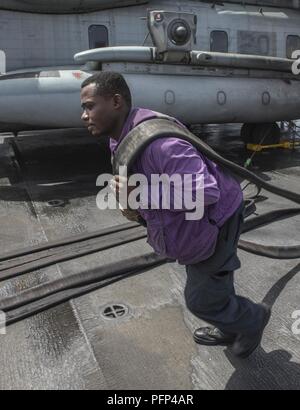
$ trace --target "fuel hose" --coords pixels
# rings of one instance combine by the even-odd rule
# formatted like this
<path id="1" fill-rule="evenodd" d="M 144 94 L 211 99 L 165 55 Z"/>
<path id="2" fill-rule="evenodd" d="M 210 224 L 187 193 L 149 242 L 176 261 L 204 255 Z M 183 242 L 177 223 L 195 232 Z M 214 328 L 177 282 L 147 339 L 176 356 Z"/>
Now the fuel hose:
<path id="1" fill-rule="evenodd" d="M 0 300 L 0 309 L 6 313 L 6 324 L 9 325 L 56 306 L 60 304 L 129 277 L 143 273 L 148 270 L 166 263 L 174 261 L 158 255 L 151 253 L 148 254 L 122 260 L 122 265 L 118 262 L 103 266 L 99 268 L 75 274 L 53 281 L 37 286 L 19 293 L 19 294 L 7 297 Z M 243 228 L 243 232 L 248 232 L 256 228 L 287 216 L 296 215 L 300 213 L 300 208 L 292 208 L 286 209 L 278 210 L 264 214 L 246 221 Z M 266 247 L 265 251 L 271 255 L 274 251 L 274 247 Z M 274 256 L 277 258 L 281 256 L 276 249 Z M 238 245 L 242 250 L 244 246 L 244 240 Z M 124 225 L 130 225 L 125 224 L 119 228 L 123 231 Z M 254 248 L 253 253 L 258 252 Z M 247 246 L 252 247 L 253 243 Z"/>
<path id="2" fill-rule="evenodd" d="M 170 262 L 170 260 L 154 254 L 148 254 L 122 261 L 121 269 L 119 262 L 104 266 L 93 271 L 73 275 L 41 285 L 7 298 L 0 300 L 0 310 L 7 313 L 7 323 L 10 324 L 57 305 L 71 299 L 108 285 L 124 278 L 141 273 L 146 270 L 165 263 Z M 146 229 L 135 223 L 131 223 L 99 231 L 93 234 L 87 234 L 58 241 L 4 255 L 0 259 L 0 280 L 12 278 L 56 263 L 65 261 L 141 239 L 146 237 Z M 217 164 L 250 181 L 261 188 L 300 204 L 300 194 L 276 186 L 265 181 L 253 173 L 222 157 L 206 144 L 187 131 L 183 134 L 183 130 L 174 123 L 162 119 L 148 121 L 147 123 L 154 121 L 150 141 L 171 134 L 190 141 L 205 155 Z M 277 259 L 292 259 L 300 258 L 300 246 L 270 246 L 239 240 L 239 248 L 254 254 Z M 245 222 L 242 232 L 244 233 L 273 222 L 300 214 L 300 208 L 287 208 L 273 211 L 250 219 Z M 114 168 L 118 165 L 127 165 L 130 170 L 138 151 L 144 149 L 149 142 L 149 136 L 141 123 L 139 131 L 144 137 L 130 145 L 132 151 L 128 152 L 129 147 L 123 146 L 114 158 Z M 253 201 L 247 204 L 246 213 L 247 218 L 254 213 L 255 207 Z M 70 245 L 75 248 L 70 250 Z"/>

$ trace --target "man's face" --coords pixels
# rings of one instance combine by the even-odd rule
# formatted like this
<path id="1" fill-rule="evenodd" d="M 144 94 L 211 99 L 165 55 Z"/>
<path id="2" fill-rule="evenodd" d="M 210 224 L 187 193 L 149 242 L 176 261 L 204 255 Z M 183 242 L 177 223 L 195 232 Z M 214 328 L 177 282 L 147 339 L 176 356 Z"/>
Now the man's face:
<path id="1" fill-rule="evenodd" d="M 119 116 L 120 106 L 119 96 L 106 97 L 96 94 L 96 84 L 91 84 L 81 89 L 81 104 L 83 109 L 83 113 L 81 118 L 91 134 L 98 137 L 105 136 L 111 136 L 112 134 Z"/>

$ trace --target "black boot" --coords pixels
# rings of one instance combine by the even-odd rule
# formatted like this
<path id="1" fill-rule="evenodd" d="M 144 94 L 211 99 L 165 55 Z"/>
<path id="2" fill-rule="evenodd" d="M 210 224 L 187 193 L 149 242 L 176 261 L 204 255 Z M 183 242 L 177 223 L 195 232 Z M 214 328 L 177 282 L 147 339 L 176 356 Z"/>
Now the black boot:
<path id="1" fill-rule="evenodd" d="M 233 344 L 235 341 L 236 336 L 223 333 L 222 331 L 215 327 L 205 327 L 197 329 L 194 333 L 194 341 L 198 344 L 209 346 L 225 346 Z"/>
<path id="2" fill-rule="evenodd" d="M 271 316 L 271 311 L 270 307 L 265 304 L 260 304 L 262 311 L 262 319 L 260 328 L 254 333 L 247 335 L 238 335 L 232 348 L 233 353 L 238 357 L 244 359 L 250 356 L 256 349 L 260 345 L 263 335 L 264 330 L 268 324 Z"/>

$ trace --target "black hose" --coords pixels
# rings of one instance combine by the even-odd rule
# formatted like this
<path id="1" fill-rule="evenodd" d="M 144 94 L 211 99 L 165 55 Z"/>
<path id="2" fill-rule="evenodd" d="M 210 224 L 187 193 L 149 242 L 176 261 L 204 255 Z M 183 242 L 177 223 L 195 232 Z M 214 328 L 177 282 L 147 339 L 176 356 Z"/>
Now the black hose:
<path id="1" fill-rule="evenodd" d="M 7 327 L 13 324 L 42 312 L 78 297 L 83 296 L 89 293 L 97 290 L 138 274 L 141 274 L 152 268 L 148 268 L 138 272 L 132 271 L 114 278 L 100 281 L 96 283 L 63 291 L 57 293 L 24 305 L 16 309 L 11 310 L 6 313 L 6 319 L 5 323 Z"/>
<path id="2" fill-rule="evenodd" d="M 239 176 L 244 178 L 254 183 L 260 188 L 262 188 L 269 192 L 282 197 L 290 200 L 295 203 L 300 204 L 300 194 L 281 188 L 269 183 L 250 171 L 222 157 L 218 154 L 213 151 L 209 153 L 207 150 L 203 150 L 204 154 L 206 152 L 207 157 L 217 163 L 231 170 L 231 171 Z"/>
<path id="3" fill-rule="evenodd" d="M 75 249 L 63 250 L 59 253 L 45 257 L 40 260 L 34 261 L 20 265 L 20 264 L 1 271 L 0 272 L 0 281 L 10 279 L 21 275 L 27 273 L 62 262 L 81 257 L 118 246 L 145 238 L 147 235 L 145 228 L 140 226 L 138 226 L 129 230 L 119 232 L 115 232 L 109 235 L 99 238 L 94 239 L 86 244 L 78 245 Z"/>
<path id="4" fill-rule="evenodd" d="M 101 268 L 82 273 L 77 274 L 48 283 L 36 287 L 23 292 L 15 296 L 8 297 L 0 301 L 0 310 L 6 311 L 6 322 L 7 326 L 58 305 L 76 297 L 78 297 L 133 275 L 139 274 L 146 270 L 171 261 L 154 254 L 148 254 L 122 261 L 122 266 L 118 263 L 108 265 Z M 241 240 L 239 244 L 240 248 L 259 255 L 280 259 L 284 258 L 288 255 L 290 259 L 299 255 L 299 247 L 268 247 L 247 242 Z M 252 219 L 246 222 L 243 232 L 247 232 L 265 224 L 284 217 L 288 214 L 293 215 L 300 213 L 299 207 L 294 209 L 280 210 L 268 213 Z"/>
<path id="5" fill-rule="evenodd" d="M 244 201 L 244 219 L 248 218 L 249 217 L 256 212 L 257 208 L 256 209 L 256 204 L 254 199 L 251 200 L 249 199 L 245 200 Z"/>
<path id="6" fill-rule="evenodd" d="M 250 242 L 242 240 L 239 240 L 238 248 L 246 251 L 249 253 L 274 259 L 279 259 L 283 260 L 290 259 L 298 259 L 300 252 L 300 246 L 268 246 L 260 244 Z"/>
<path id="7" fill-rule="evenodd" d="M 35 254 L 44 250 L 49 250 L 51 251 L 56 248 L 70 244 L 72 244 L 88 240 L 89 239 L 98 238 L 112 233 L 119 232 L 137 227 L 140 225 L 137 223 L 131 222 L 124 224 L 120 225 L 102 229 L 91 233 L 87 233 L 76 235 L 71 236 L 71 237 L 45 243 L 46 244 L 40 244 L 32 247 L 24 248 L 18 251 L 15 251 L 3 254 L 0 257 L 0 262 L 18 258 L 22 256 Z M 4 264 L 0 263 L 0 267 Z M 50 256 L 47 253 L 46 256 Z"/>
<path id="8" fill-rule="evenodd" d="M 210 160 L 222 167 L 232 172 L 240 177 L 252 182 L 259 187 L 264 189 L 274 194 L 290 200 L 300 205 L 300 194 L 276 186 L 267 182 L 252 172 L 224 158 L 203 141 L 187 130 L 169 119 L 164 118 L 160 118 L 143 122 L 133 129 L 120 143 L 113 159 L 113 173 L 117 174 L 120 168 L 126 166 L 130 173 L 136 160 L 150 143 L 157 139 L 169 137 L 170 135 L 189 142 Z"/>
<path id="9" fill-rule="evenodd" d="M 145 229 L 134 223 L 132 224 L 125 224 L 120 227 L 121 232 L 117 232 L 115 227 L 110 235 L 101 236 L 85 243 L 77 244 L 70 249 L 61 249 L 59 253 L 54 254 L 35 261 L 26 262 L 26 260 L 20 260 L 15 266 L 13 260 L 9 261 L 13 266 L 0 270 L 0 281 L 9 279 L 61 262 L 77 258 L 117 246 L 145 238 L 147 234 Z M 292 208 L 274 211 L 251 219 L 244 223 L 242 232 L 244 233 L 255 229 L 260 226 L 273 222 L 276 220 L 295 215 L 300 214 L 300 208 Z M 297 256 L 297 247 L 293 247 L 292 253 L 286 251 L 285 248 L 278 247 L 278 251 L 276 254 L 274 247 L 271 251 L 261 245 L 251 243 L 249 246 L 249 252 L 253 254 L 256 250 L 258 255 L 262 255 L 268 257 L 280 255 L 280 259 L 291 259 L 291 255 L 295 255 L 299 258 L 300 252 L 300 248 Z M 255 212 L 255 205 L 254 201 L 248 201 L 246 208 L 246 217 Z M 248 251 L 248 245 L 244 242 L 242 249 Z M 125 231 L 124 228 L 126 225 L 132 228 Z M 20 254 L 21 251 L 16 254 Z"/>
<path id="10" fill-rule="evenodd" d="M 5 299 L 0 300 L 0 310 L 5 312 L 35 301 L 59 292 L 86 285 L 123 275 L 133 271 L 141 271 L 146 268 L 158 266 L 166 263 L 170 260 L 165 257 L 159 256 L 153 253 L 143 255 L 122 260 L 122 263 L 116 262 L 98 268 L 67 276 L 63 278 L 34 287 L 24 291 L 16 295 L 4 298 Z"/>
<path id="11" fill-rule="evenodd" d="M 238 244 L 238 248 L 253 254 L 260 256 L 268 257 L 268 258 L 285 260 L 288 259 L 296 259 L 300 258 L 300 246 L 269 246 L 246 241 L 240 239 Z M 289 218 L 296 215 L 300 214 L 300 208 L 288 208 L 286 209 L 281 209 L 270 212 L 250 219 L 246 221 L 243 225 L 242 230 L 242 234 L 256 229 L 261 226 L 268 225 L 278 220 Z"/>
<path id="12" fill-rule="evenodd" d="M 225 169 L 230 171 L 236 175 L 247 180 L 264 189 L 274 194 L 290 200 L 300 205 L 300 194 L 276 186 L 265 181 L 254 173 L 224 158 L 216 152 L 207 144 L 203 141 L 171 119 L 163 117 L 143 122 L 136 127 L 121 141 L 113 158 L 113 173 L 116 175 L 123 166 L 130 174 L 137 159 L 147 147 L 155 140 L 171 136 L 187 141 L 191 144 L 202 154 L 207 158 Z M 249 252 L 268 257 L 284 258 L 288 259 L 293 258 L 300 258 L 300 246 L 296 246 L 292 247 L 290 253 L 287 247 L 264 247 L 258 244 L 242 242 L 242 246 L 244 250 L 249 250 Z"/>
<path id="13" fill-rule="evenodd" d="M 7 321 L 8 325 L 54 306 L 70 299 L 107 285 L 113 282 L 138 273 L 145 267 L 149 268 L 168 262 L 166 258 L 160 258 L 154 254 L 128 259 L 119 269 L 119 263 L 107 266 L 97 271 L 91 271 L 86 274 L 78 274 L 33 288 L 18 295 L 3 299 L 0 303 L 0 309 L 7 311 Z M 146 237 L 145 229 L 132 224 L 128 224 L 128 228 L 113 228 L 113 232 L 109 233 L 96 243 L 82 244 L 73 252 L 57 251 L 49 256 L 45 254 L 36 256 L 37 260 L 18 261 L 16 266 L 1 271 L 4 280 L 27 272 L 59 262 L 71 259 Z M 273 193 L 291 200 L 300 204 L 300 195 L 296 193 L 280 188 L 268 183 L 249 171 L 223 158 L 202 141 L 198 140 L 193 134 L 189 134 L 187 140 L 194 143 L 211 160 L 259 186 Z M 300 246 L 282 247 L 266 246 L 240 240 L 239 248 L 255 254 L 278 259 L 300 258 Z M 300 208 L 277 210 L 247 221 L 242 232 L 247 232 L 265 224 L 284 217 L 300 214 Z M 66 241 L 60 241 L 56 247 L 74 243 L 73 238 Z M 127 165 L 129 169 L 135 159 L 131 154 L 129 163 L 118 165 Z M 7 254 L 2 261 L 15 257 L 16 254 Z M 24 250 L 17 253 L 18 257 L 29 255 Z M 252 210 L 248 209 L 248 216 L 254 211 L 253 203 L 249 203 Z M 54 248 L 46 243 L 43 250 Z M 37 246 L 33 252 L 41 252 L 41 247 Z M 162 128 L 160 128 L 160 137 L 164 136 Z M 166 135 L 170 135 L 170 130 L 167 126 Z M 182 139 L 182 130 L 177 136 Z M 129 233 L 120 231 L 130 229 Z M 141 145 L 145 145 L 145 141 L 140 141 Z M 171 134 L 176 136 L 174 129 Z M 113 281 L 106 279 L 114 277 Z M 93 284 L 95 280 L 99 282 Z"/>
<path id="14" fill-rule="evenodd" d="M 259 216 L 254 217 L 245 221 L 243 225 L 242 232 L 243 233 L 245 233 L 253 230 L 256 229 L 261 226 L 267 225 L 276 221 L 292 217 L 300 214 L 300 208 L 288 208 L 284 209 L 280 209 L 263 214 Z"/>
<path id="15" fill-rule="evenodd" d="M 149 269 L 171 261 L 152 253 L 150 254 L 124 260 L 123 259 L 121 268 L 119 263 L 115 263 L 96 269 L 62 278 L 49 283 L 43 284 L 22 292 L 17 295 L 5 298 L 0 301 L 0 310 L 7 312 L 15 311 L 10 315 L 11 323 L 21 318 L 28 317 L 31 311 L 27 305 L 32 307 L 34 313 L 36 313 L 75 297 L 82 295 L 98 288 L 105 286 L 102 282 L 112 278 L 119 280 L 133 274 L 137 274 L 146 268 Z M 266 253 L 273 258 L 279 259 L 286 258 L 286 252 L 291 259 L 297 257 L 298 247 L 292 247 L 285 248 L 277 247 L 268 247 L 260 245 L 257 249 L 257 245 L 241 240 L 238 247 L 249 252 L 265 256 Z M 285 216 L 285 212 L 292 214 L 296 214 L 300 213 L 300 208 L 274 211 L 253 219 L 246 223 L 243 232 L 251 230 L 266 223 Z M 264 251 L 260 251 L 263 247 Z"/>

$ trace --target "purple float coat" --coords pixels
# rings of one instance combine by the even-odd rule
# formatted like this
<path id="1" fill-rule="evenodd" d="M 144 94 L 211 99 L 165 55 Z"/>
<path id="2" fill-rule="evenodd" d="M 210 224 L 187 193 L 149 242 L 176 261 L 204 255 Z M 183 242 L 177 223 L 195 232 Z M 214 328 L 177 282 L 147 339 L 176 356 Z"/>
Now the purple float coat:
<path id="1" fill-rule="evenodd" d="M 209 258 L 214 253 L 220 227 L 231 217 L 241 204 L 243 197 L 240 185 L 232 175 L 224 170 L 201 154 L 188 142 L 175 138 L 170 135 L 170 137 L 157 139 L 146 148 L 134 165 L 133 172 L 145 175 L 150 182 L 152 174 L 166 174 L 170 176 L 175 174 L 184 175 L 189 174 L 197 177 L 204 181 L 204 216 L 199 220 L 186 220 L 186 210 L 167 209 L 139 209 L 139 213 L 147 221 L 148 242 L 157 253 L 177 260 L 180 264 L 187 265 L 198 263 Z M 110 139 L 110 148 L 113 155 L 121 141 L 134 127 L 147 120 L 155 118 L 159 115 L 151 110 L 139 108 L 133 108 L 130 113 L 124 125 L 119 141 Z M 195 182 L 192 189 L 196 189 Z M 192 196 L 195 198 L 195 191 Z"/>

